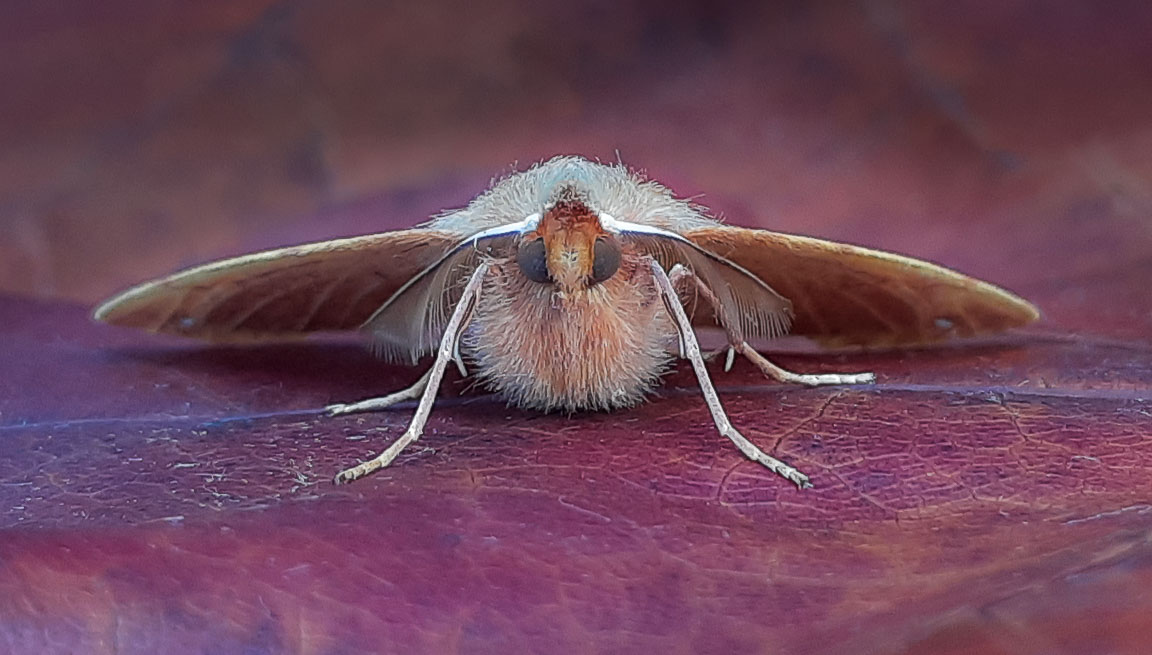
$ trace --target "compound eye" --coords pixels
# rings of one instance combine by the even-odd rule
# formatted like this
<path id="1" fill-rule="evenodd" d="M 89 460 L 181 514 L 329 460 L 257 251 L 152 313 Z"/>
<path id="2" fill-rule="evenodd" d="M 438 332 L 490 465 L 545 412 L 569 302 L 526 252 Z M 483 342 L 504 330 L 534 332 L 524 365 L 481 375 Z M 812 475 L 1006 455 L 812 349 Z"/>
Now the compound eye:
<path id="1" fill-rule="evenodd" d="M 621 261 L 621 253 L 619 245 L 615 241 L 604 238 L 598 238 L 594 244 L 592 274 L 592 284 L 599 284 L 610 278 L 618 271 Z"/>
<path id="2" fill-rule="evenodd" d="M 547 267 L 547 254 L 543 239 L 536 239 L 519 245 L 516 256 L 516 261 L 522 273 L 530 280 L 537 283 L 549 283 L 553 281 Z"/>

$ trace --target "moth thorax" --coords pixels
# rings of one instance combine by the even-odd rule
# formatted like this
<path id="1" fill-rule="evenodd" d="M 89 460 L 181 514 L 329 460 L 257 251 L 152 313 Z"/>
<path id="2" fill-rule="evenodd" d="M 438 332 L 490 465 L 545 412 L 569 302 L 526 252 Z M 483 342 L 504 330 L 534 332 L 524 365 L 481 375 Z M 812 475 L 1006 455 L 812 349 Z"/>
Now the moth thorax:
<path id="1" fill-rule="evenodd" d="M 593 226 L 599 229 L 600 222 L 597 214 L 591 210 L 586 202 L 579 196 L 569 197 L 565 196 L 551 204 L 542 217 L 540 225 L 550 224 L 556 228 L 572 228 L 583 225 Z"/>
<path id="2" fill-rule="evenodd" d="M 589 214 L 587 194 L 574 183 L 569 182 L 558 186 L 550 195 L 546 207 L 546 211 L 551 211 L 561 207 L 567 207 L 573 210 L 581 209 Z"/>

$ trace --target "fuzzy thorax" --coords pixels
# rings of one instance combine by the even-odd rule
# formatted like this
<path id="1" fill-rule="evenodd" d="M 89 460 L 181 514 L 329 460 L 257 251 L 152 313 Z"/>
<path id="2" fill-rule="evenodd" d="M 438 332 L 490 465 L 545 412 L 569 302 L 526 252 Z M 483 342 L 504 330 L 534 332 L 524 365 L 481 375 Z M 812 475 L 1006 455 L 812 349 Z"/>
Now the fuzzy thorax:
<path id="1" fill-rule="evenodd" d="M 605 282 L 576 290 L 535 283 L 520 275 L 514 262 L 508 261 L 493 267 L 483 286 L 480 299 L 464 339 L 464 349 L 488 387 L 520 406 L 548 410 L 611 409 L 636 405 L 657 382 L 671 360 L 668 348 L 675 332 L 641 254 L 625 252 L 619 271 Z"/>

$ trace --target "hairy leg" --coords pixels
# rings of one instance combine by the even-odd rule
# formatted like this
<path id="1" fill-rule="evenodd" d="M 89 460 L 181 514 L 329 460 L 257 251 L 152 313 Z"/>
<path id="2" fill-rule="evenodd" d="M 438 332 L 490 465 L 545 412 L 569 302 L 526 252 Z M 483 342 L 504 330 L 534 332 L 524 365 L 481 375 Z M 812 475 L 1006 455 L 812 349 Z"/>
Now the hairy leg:
<path id="1" fill-rule="evenodd" d="M 724 326 L 727 332 L 730 344 L 727 353 L 724 370 L 730 370 L 736 353 L 746 356 L 751 361 L 767 376 L 781 382 L 810 386 L 860 384 L 875 382 L 875 375 L 869 372 L 857 373 L 802 374 L 789 371 L 773 363 L 759 353 L 741 338 L 735 335 Z M 682 281 L 687 280 L 694 284 L 699 293 L 703 296 L 715 307 L 718 301 L 715 295 L 700 278 L 684 266 L 676 264 L 668 274 L 669 281 L 674 286 Z"/>
<path id="2" fill-rule="evenodd" d="M 712 417 L 719 432 L 733 442 L 745 456 L 791 481 L 801 488 L 811 487 L 808 476 L 789 465 L 765 453 L 736 430 L 727 417 L 709 377 L 701 351 L 691 324 L 669 277 L 655 260 L 649 260 L 656 285 L 667 310 L 676 324 L 684 356 L 691 362 Z"/>
<path id="3" fill-rule="evenodd" d="M 330 416 L 334 416 L 355 413 L 379 411 L 386 409 L 399 402 L 420 398 L 428 385 L 432 372 L 431 367 L 413 385 L 382 397 L 371 398 L 354 403 L 329 405 L 325 409 Z"/>
<path id="4" fill-rule="evenodd" d="M 340 409 L 329 409 L 330 413 L 341 414 L 356 411 L 368 411 L 384 407 L 395 402 L 392 398 L 400 394 L 420 393 L 420 401 L 411 423 L 400 438 L 376 457 L 339 473 L 333 481 L 338 484 L 349 482 L 389 465 L 404 448 L 419 438 L 432 408 L 438 388 L 448 363 L 456 358 L 459 339 L 470 318 L 480 294 L 481 284 L 491 265 L 485 262 L 480 264 L 473 273 L 445 328 L 433 366 L 422 379 L 410 388 L 385 397 L 342 406 L 332 406 Z M 414 390 L 423 385 L 419 392 Z"/>

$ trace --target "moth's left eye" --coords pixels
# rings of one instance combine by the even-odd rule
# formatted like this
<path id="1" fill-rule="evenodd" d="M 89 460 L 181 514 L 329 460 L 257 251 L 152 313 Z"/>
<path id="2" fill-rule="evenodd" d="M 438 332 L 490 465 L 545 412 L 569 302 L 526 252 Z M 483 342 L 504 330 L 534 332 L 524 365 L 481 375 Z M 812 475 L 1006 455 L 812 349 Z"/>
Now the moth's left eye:
<path id="1" fill-rule="evenodd" d="M 594 284 L 598 284 L 612 277 L 620 267 L 621 259 L 621 253 L 619 245 L 615 241 L 604 238 L 598 238 L 594 244 L 592 273 L 591 277 Z"/>
<path id="2" fill-rule="evenodd" d="M 551 283 L 552 279 L 547 267 L 547 254 L 543 239 L 536 239 L 521 244 L 517 250 L 516 261 L 521 271 L 529 280 L 539 283 Z"/>

